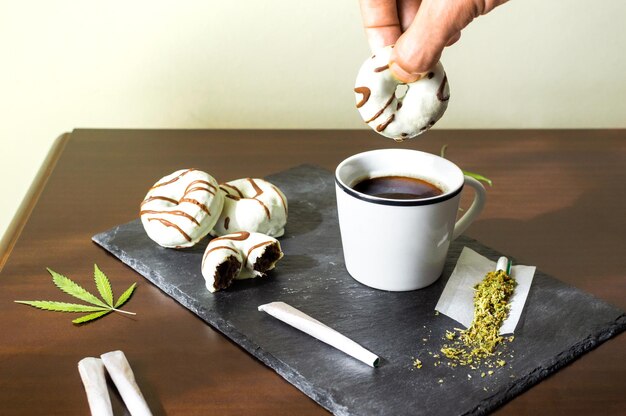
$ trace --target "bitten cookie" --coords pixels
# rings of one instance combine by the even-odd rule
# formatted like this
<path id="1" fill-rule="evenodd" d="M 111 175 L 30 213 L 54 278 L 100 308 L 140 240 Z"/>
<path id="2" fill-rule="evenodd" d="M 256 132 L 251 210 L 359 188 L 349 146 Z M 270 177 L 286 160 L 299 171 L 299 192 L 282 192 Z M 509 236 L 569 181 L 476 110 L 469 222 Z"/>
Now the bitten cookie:
<path id="1" fill-rule="evenodd" d="M 450 94 L 446 74 L 440 62 L 420 80 L 407 84 L 402 83 L 394 77 L 389 69 L 389 62 L 393 46 L 387 46 L 365 61 L 361 67 L 357 76 L 355 87 L 356 106 L 363 120 L 373 129 L 381 135 L 400 141 L 418 136 L 433 126 L 442 116 L 446 110 Z M 406 91 L 403 95 L 396 92 L 399 85 L 403 85 Z"/>
<path id="2" fill-rule="evenodd" d="M 273 269 L 278 261 L 284 256 L 278 240 L 264 234 L 241 231 L 215 238 L 208 244 L 203 257 L 201 268 L 202 274 L 205 279 L 207 289 L 212 292 L 227 288 L 236 280 L 265 276 L 267 272 Z"/>
<path id="3" fill-rule="evenodd" d="M 220 193 L 224 195 L 224 206 L 220 216 L 211 234 L 219 236 L 239 231 L 258 232 L 274 237 L 279 237 L 283 235 L 288 213 L 287 198 L 276 186 L 265 180 L 256 178 L 245 178 L 219 184 Z"/>
<path id="4" fill-rule="evenodd" d="M 180 248 L 192 246 L 206 236 L 213 227 L 218 219 L 224 203 L 224 195 L 218 191 L 218 183 L 210 174 L 195 169 L 187 169 L 177 171 L 160 179 L 149 191 L 141 204 L 140 213 L 142 223 L 149 237 L 161 246 L 171 248 Z"/>

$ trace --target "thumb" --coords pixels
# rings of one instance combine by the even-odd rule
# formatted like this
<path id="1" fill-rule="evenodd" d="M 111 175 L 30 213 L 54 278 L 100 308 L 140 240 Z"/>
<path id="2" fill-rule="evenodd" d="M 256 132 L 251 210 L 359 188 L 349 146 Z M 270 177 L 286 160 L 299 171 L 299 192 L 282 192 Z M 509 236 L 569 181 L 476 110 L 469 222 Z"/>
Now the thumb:
<path id="1" fill-rule="evenodd" d="M 440 58 L 443 50 L 446 45 L 454 43 L 460 36 L 461 30 L 467 26 L 475 17 L 492 9 L 495 5 L 486 5 L 484 0 L 455 0 L 451 1 L 429 0 L 424 0 L 421 5 L 412 23 L 396 43 L 390 61 L 390 69 L 397 78 L 404 82 L 412 82 L 418 79 L 436 65 Z M 503 1 L 490 1 L 489 3 L 502 3 Z"/>

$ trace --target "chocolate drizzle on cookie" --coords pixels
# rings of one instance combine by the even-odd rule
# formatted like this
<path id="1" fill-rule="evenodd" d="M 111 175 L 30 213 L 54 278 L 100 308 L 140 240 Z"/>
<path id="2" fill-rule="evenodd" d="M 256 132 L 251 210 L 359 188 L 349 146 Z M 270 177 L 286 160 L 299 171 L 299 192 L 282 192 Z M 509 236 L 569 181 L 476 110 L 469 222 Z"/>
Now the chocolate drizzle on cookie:
<path id="1" fill-rule="evenodd" d="M 141 206 L 142 206 L 154 200 L 163 200 L 176 205 L 180 202 L 172 198 L 170 198 L 163 196 L 151 196 L 145 199 L 144 199 L 140 205 Z"/>
<path id="2" fill-rule="evenodd" d="M 395 114 L 392 114 L 386 121 L 376 127 L 376 131 L 378 132 L 382 132 L 394 119 L 395 118 Z"/>
<path id="3" fill-rule="evenodd" d="M 359 108 L 363 106 L 368 100 L 371 94 L 371 90 L 367 87 L 361 86 L 363 87 L 356 87 L 354 90 L 355 93 L 362 94 L 362 97 L 360 101 L 356 104 L 356 108 Z"/>
<path id="4" fill-rule="evenodd" d="M 263 208 L 266 215 L 268 219 L 271 219 L 271 215 L 269 209 L 263 202 L 258 199 L 254 198 L 251 198 L 251 200 L 257 201 Z"/>
<path id="5" fill-rule="evenodd" d="M 151 188 L 149 189 L 151 190 L 170 184 L 177 181 L 182 177 L 190 172 L 197 170 L 193 168 L 186 170 L 174 178 L 162 183 L 158 183 Z"/>
<path id="6" fill-rule="evenodd" d="M 191 247 L 206 235 L 217 219 L 212 217 L 214 209 L 221 209 L 223 202 L 223 194 L 217 195 L 218 188 L 215 179 L 207 173 L 197 169 L 192 168 L 188 169 L 182 169 L 164 177 L 151 187 L 141 204 L 139 214 L 144 227 L 150 238 L 158 244 L 164 247 L 172 248 Z M 173 228 L 178 232 L 170 231 L 165 228 Z"/>
<path id="7" fill-rule="evenodd" d="M 256 198 L 262 194 L 263 194 L 263 191 L 254 180 L 255 179 L 249 178 L 247 178 L 248 181 L 251 185 L 256 193 L 252 198 Z"/>
<path id="8" fill-rule="evenodd" d="M 382 115 L 385 110 L 391 103 L 395 97 L 395 92 L 394 92 L 385 104 L 374 116 L 364 122 L 369 123 L 373 121 L 379 117 L 381 115 Z"/>
<path id="9" fill-rule="evenodd" d="M 186 188 L 184 194 L 185 195 L 186 195 L 191 192 L 198 191 L 200 190 L 205 191 L 212 195 L 215 195 L 216 187 L 207 181 L 201 180 L 195 180 L 191 182 L 190 182 Z M 198 184 L 202 186 L 193 186 Z"/>
<path id="10" fill-rule="evenodd" d="M 224 235 L 237 230 L 245 230 L 266 233 L 270 236 L 283 235 L 288 212 L 287 199 L 278 188 L 266 180 L 259 178 L 246 177 L 220 184 L 220 194 L 226 198 L 224 207 L 212 234 L 217 235 Z M 231 219 L 226 221 L 227 216 Z"/>
<path id="11" fill-rule="evenodd" d="M 149 214 L 159 215 L 160 214 L 180 216 L 184 217 L 188 219 L 197 225 L 200 226 L 200 224 L 197 219 L 185 212 L 180 210 L 167 211 L 163 210 L 158 211 L 156 210 L 142 210 L 141 212 L 140 210 L 140 215 Z"/>
<path id="12" fill-rule="evenodd" d="M 160 222 L 164 226 L 173 228 L 180 232 L 187 241 L 191 242 L 192 240 L 190 236 L 177 225 L 167 220 L 160 218 L 148 218 L 148 221 L 156 221 Z"/>
<path id="13" fill-rule="evenodd" d="M 240 198 L 244 198 L 244 194 L 235 186 L 231 185 L 227 183 L 224 183 L 219 186 L 221 187 L 225 187 L 233 190 L 237 193 Z M 221 188 L 228 194 L 229 194 L 228 190 Z"/>
<path id="14" fill-rule="evenodd" d="M 256 193 L 251 199 L 252 199 L 258 202 L 263 208 L 265 212 L 268 219 L 271 219 L 271 216 L 269 208 L 265 205 L 265 203 L 258 199 L 259 196 L 264 193 L 264 192 L 252 178 L 247 178 L 247 179 L 253 188 Z"/>
<path id="15" fill-rule="evenodd" d="M 272 217 L 269 209 L 258 197 L 264 193 L 264 192 L 255 181 L 251 178 L 245 178 L 249 183 L 253 189 L 255 193 L 255 195 L 251 197 L 246 197 L 244 193 L 237 187 L 227 183 L 224 183 L 220 185 L 221 190 L 225 192 L 225 197 L 235 201 L 238 201 L 242 199 L 247 199 L 255 201 L 261 205 L 268 219 Z M 239 195 L 232 195 L 229 190 L 235 191 Z"/>
<path id="16" fill-rule="evenodd" d="M 219 241 L 223 240 L 242 241 L 243 241 L 250 237 L 250 233 L 245 231 L 241 231 L 237 232 L 220 237 L 214 238 L 211 242 Z"/>
<path id="17" fill-rule="evenodd" d="M 215 246 L 217 247 L 213 247 L 205 252 L 203 258 L 202 263 L 204 264 L 205 261 L 207 257 L 211 252 L 221 249 L 229 250 L 235 253 L 238 253 L 238 251 L 233 248 L 229 246 Z"/>
<path id="18" fill-rule="evenodd" d="M 254 233 L 240 232 L 213 239 L 207 247 L 202 260 L 202 273 L 207 283 L 207 288 L 212 292 L 228 288 L 235 279 L 245 272 L 247 277 L 264 277 L 276 264 L 284 256 L 279 243 L 276 239 L 262 234 Z M 233 240 L 231 244 L 219 244 L 219 240 Z M 207 263 L 210 253 L 214 253 L 211 262 Z"/>
<path id="19" fill-rule="evenodd" d="M 246 258 L 248 258 L 253 250 L 267 245 L 274 244 L 274 242 L 272 241 L 266 241 L 259 243 L 249 248 L 248 252 L 246 254 Z"/>
<path id="20" fill-rule="evenodd" d="M 436 94 L 438 100 L 442 102 L 449 100 L 450 96 L 448 93 L 448 96 L 444 96 L 444 93 L 445 87 L 447 83 L 447 76 L 445 73 L 442 81 Z"/>
<path id="21" fill-rule="evenodd" d="M 283 196 L 279 190 L 273 185 L 271 185 L 271 187 L 279 197 L 282 202 L 286 216 L 288 213 L 288 209 L 287 204 Z"/>
<path id="22" fill-rule="evenodd" d="M 375 72 L 377 73 L 385 71 L 385 70 L 389 69 L 389 64 L 383 66 L 375 68 L 374 71 Z"/>
<path id="23" fill-rule="evenodd" d="M 181 203 L 191 203 L 197 206 L 202 210 L 208 215 L 211 215 L 208 207 L 197 200 L 196 199 L 184 197 L 178 202 Z"/>
<path id="24" fill-rule="evenodd" d="M 198 191 L 204 191 L 214 196 L 215 194 L 216 187 L 208 181 L 202 180 L 194 180 L 188 184 L 184 192 L 183 197 L 179 200 L 163 196 L 150 196 L 143 200 L 140 206 L 142 207 L 146 204 L 155 200 L 161 200 L 166 201 L 174 205 L 178 205 L 182 203 L 191 203 L 197 206 L 206 213 L 210 215 L 208 207 L 197 200 L 192 198 L 188 198 L 187 194 Z M 186 213 L 182 211 L 162 211 L 142 210 L 139 215 L 151 213 L 152 214 L 170 214 L 184 216 L 191 218 L 196 224 L 200 225 L 197 220 Z M 167 185 L 175 182 L 188 173 L 197 169 L 188 169 L 176 177 L 163 183 L 159 183 L 152 187 L 150 190 Z"/>
<path id="25" fill-rule="evenodd" d="M 432 120 L 428 122 L 429 123 L 421 128 L 420 127 L 420 131 L 424 131 L 430 128 L 435 125 L 436 121 Z"/>

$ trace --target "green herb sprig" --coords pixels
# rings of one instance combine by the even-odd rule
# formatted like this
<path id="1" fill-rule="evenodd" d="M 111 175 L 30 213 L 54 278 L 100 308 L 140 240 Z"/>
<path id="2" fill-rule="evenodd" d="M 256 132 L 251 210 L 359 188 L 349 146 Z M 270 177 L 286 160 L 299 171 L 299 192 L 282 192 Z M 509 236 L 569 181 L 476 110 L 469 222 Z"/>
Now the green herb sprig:
<path id="1" fill-rule="evenodd" d="M 50 274 L 55 285 L 63 292 L 90 304 L 90 305 L 52 301 L 14 301 L 17 303 L 23 304 L 45 310 L 59 312 L 81 313 L 90 312 L 89 314 L 79 317 L 71 321 L 75 324 L 82 324 L 100 318 L 112 312 L 117 312 L 131 315 L 135 315 L 135 313 L 118 309 L 129 300 L 136 287 L 136 283 L 133 283 L 114 303 L 114 297 L 110 282 L 106 275 L 94 263 L 94 278 L 97 289 L 103 300 L 92 294 L 70 279 L 48 268 L 47 269 Z"/>
<path id="2" fill-rule="evenodd" d="M 490 186 L 492 186 L 492 181 L 488 178 L 480 174 L 463 170 L 462 169 L 463 174 L 471 177 L 479 181 L 485 182 L 486 183 Z M 440 152 L 440 156 L 445 159 L 445 152 L 448 146 L 447 144 L 444 144 L 441 149 Z"/>

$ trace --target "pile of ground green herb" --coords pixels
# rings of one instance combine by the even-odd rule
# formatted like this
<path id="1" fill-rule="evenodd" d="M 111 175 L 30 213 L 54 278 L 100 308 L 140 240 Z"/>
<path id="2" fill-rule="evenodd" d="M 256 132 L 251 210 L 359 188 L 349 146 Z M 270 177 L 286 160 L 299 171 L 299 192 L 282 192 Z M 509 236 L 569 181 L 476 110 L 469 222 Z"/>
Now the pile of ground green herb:
<path id="1" fill-rule="evenodd" d="M 469 328 L 465 330 L 457 329 L 458 334 L 450 331 L 446 331 L 446 339 L 453 342 L 442 345 L 441 352 L 450 360 L 452 366 L 479 364 L 483 359 L 493 356 L 497 346 L 506 339 L 499 334 L 500 327 L 508 315 L 510 308 L 509 300 L 516 285 L 515 280 L 504 271 L 489 272 L 483 280 L 474 287 L 474 318 Z M 504 360 L 497 360 L 496 364 L 502 367 L 506 364 Z M 513 337 L 507 337 L 507 341 L 512 341 Z"/>

